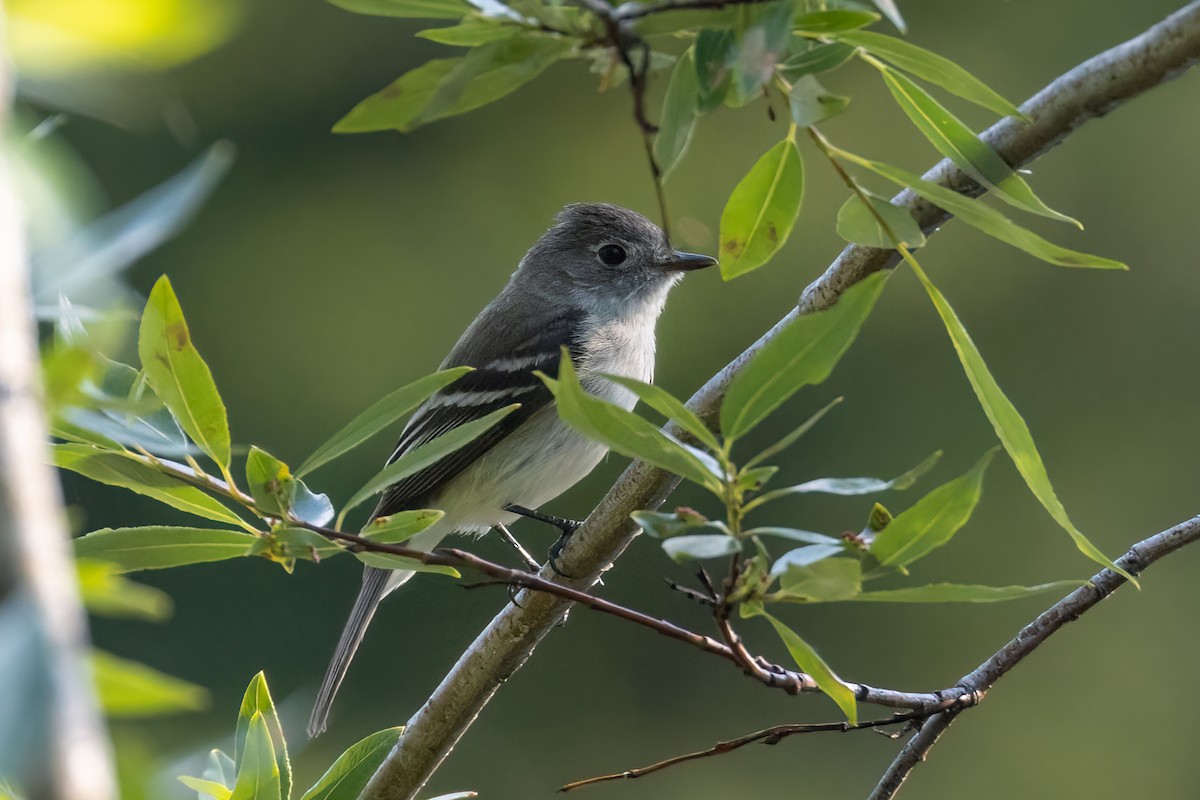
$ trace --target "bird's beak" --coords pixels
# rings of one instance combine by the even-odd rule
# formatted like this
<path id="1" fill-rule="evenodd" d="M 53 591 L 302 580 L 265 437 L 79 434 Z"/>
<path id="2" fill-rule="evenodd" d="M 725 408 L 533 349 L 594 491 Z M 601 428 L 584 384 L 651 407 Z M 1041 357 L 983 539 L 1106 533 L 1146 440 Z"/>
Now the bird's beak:
<path id="1" fill-rule="evenodd" d="M 666 271 L 691 271 L 718 265 L 717 259 L 707 255 L 690 253 L 678 251 L 674 251 L 669 258 L 659 265 Z"/>

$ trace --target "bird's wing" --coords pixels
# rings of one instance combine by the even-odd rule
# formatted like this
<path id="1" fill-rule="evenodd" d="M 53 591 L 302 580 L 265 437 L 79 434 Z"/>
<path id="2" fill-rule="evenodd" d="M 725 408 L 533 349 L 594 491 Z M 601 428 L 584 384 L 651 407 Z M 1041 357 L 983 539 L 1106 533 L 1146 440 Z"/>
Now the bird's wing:
<path id="1" fill-rule="evenodd" d="M 496 342 L 512 338 L 481 335 L 482 329 L 463 337 L 474 345 L 474 352 L 462 352 L 462 342 L 448 358 L 442 367 L 470 366 L 474 369 L 429 398 L 409 420 L 388 463 L 459 426 L 515 403 L 521 406 L 479 437 L 435 463 L 387 488 L 372 516 L 383 516 L 427 504 L 444 485 L 528 420 L 535 412 L 551 403 L 554 397 L 533 371 L 540 371 L 551 376 L 557 376 L 562 346 L 566 346 L 574 357 L 582 313 L 573 310 L 556 317 L 532 330 L 513 347 L 497 348 Z"/>

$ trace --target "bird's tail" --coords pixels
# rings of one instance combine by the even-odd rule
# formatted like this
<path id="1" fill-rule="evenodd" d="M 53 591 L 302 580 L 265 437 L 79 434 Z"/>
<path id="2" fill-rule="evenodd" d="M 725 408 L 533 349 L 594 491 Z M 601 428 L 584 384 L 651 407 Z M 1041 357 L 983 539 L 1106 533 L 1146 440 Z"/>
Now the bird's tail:
<path id="1" fill-rule="evenodd" d="M 407 582 L 416 573 L 411 570 L 387 570 L 368 566 L 364 568 L 362 585 L 348 620 L 345 625 L 317 695 L 307 728 L 308 737 L 313 738 L 326 731 L 328 718 L 333 701 L 379 603 L 387 594 Z M 436 546 L 443 535 L 439 532 L 433 536 L 419 535 L 405 545 L 426 551 Z M 428 541 L 417 541 L 424 538 Z"/>

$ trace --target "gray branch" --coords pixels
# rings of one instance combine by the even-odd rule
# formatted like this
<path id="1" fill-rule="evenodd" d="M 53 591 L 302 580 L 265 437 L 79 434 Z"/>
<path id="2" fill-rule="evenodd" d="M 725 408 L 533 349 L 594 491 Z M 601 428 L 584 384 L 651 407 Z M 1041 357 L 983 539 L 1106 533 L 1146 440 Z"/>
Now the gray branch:
<path id="1" fill-rule="evenodd" d="M 519 598 L 520 605 L 507 605 L 477 637 L 408 724 L 404 734 L 363 792 L 363 800 L 410 800 L 426 782 L 505 680 L 521 667 L 544 636 L 562 620 L 570 603 L 557 597 L 525 591 Z M 1006 117 L 982 135 L 1011 166 L 1022 166 L 1053 147 L 1088 120 L 1099 117 L 1189 68 L 1200 56 L 1200 3 L 1192 3 L 1136 38 L 1092 58 L 1052 82 L 1021 107 L 1032 121 L 1026 124 Z M 639 532 L 628 516 L 635 510 L 659 508 L 680 479 L 638 461 L 629 467 L 595 509 L 562 555 L 563 571 L 584 577 L 570 583 L 580 588 L 591 587 Z M 845 249 L 822 276 L 805 289 L 796 308 L 705 384 L 689 401 L 688 405 L 712 424 L 729 383 L 742 366 L 796 316 L 830 307 L 845 290 L 873 272 L 895 265 L 895 252 L 852 245 Z M 972 196 L 983 189 L 949 161 L 942 161 L 926 174 L 925 178 Z M 904 191 L 892 201 L 911 210 L 923 228 L 931 232 L 947 220 L 950 215 Z M 543 577 L 555 579 L 544 570 Z"/>
<path id="2" fill-rule="evenodd" d="M 0 606 L 5 623 L 31 633 L 20 641 L 6 640 L 3 656 L 9 663 L 33 665 L 24 675 L 44 682 L 44 690 L 30 685 L 4 685 L 7 701 L 41 712 L 12 716 L 15 726 L 9 750 L 25 748 L 20 755 L 0 752 L 0 761 L 19 759 L 19 773 L 6 776 L 21 781 L 28 796 L 50 800 L 110 800 L 115 794 L 110 748 L 86 662 L 88 640 L 57 477 L 50 464 L 46 427 L 43 417 L 36 330 L 31 307 L 23 221 L 7 153 L 0 151 Z M 3 45 L 4 11 L 0 6 L 0 138 L 5 138 L 11 87 Z"/>

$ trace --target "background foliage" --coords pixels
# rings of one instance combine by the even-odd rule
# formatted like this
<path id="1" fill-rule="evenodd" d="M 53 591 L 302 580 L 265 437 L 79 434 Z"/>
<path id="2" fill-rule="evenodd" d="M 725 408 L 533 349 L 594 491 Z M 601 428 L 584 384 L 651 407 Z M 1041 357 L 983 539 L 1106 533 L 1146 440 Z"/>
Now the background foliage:
<path id="1" fill-rule="evenodd" d="M 127 201 L 185 165 L 205 142 L 229 137 L 240 150 L 238 166 L 185 236 L 144 260 L 132 273 L 140 290 L 167 271 L 185 300 L 192 333 L 217 377 L 238 433 L 294 464 L 368 402 L 430 370 L 563 202 L 603 199 L 653 211 L 654 203 L 624 92 L 592 96 L 580 63 L 562 66 L 502 103 L 410 134 L 338 137 L 325 132 L 357 99 L 447 48 L 409 38 L 422 24 L 357 17 L 325 4 L 246 6 L 243 29 L 220 51 L 138 88 L 145 104 L 131 131 L 76 118 L 61 131 L 97 172 L 77 195 L 97 209 Z M 966 322 L 1001 383 L 1027 418 L 1075 523 L 1108 553 L 1189 513 L 1196 377 L 1188 316 L 1198 287 L 1188 235 L 1191 139 L 1200 117 L 1187 80 L 1161 88 L 1035 166 L 1041 196 L 1089 225 L 1086 238 L 1033 222 L 1060 242 L 1127 261 L 1130 274 L 1055 271 L 953 224 L 921 258 Z M 504 598 L 423 579 L 386 605 L 343 692 L 332 730 L 304 755 L 297 729 L 357 583 L 357 567 L 346 560 L 286 576 L 263 562 L 233 563 L 139 576 L 176 600 L 172 625 L 97 621 L 98 644 L 210 688 L 211 711 L 117 728 L 127 751 L 169 762 L 224 735 L 250 673 L 265 668 L 289 735 L 299 785 L 310 785 L 335 754 L 365 734 L 403 721 Z M 972 768 L 923 775 L 925 796 L 1008 796 L 1021 789 L 1115 797 L 1135 789 L 1162 796 L 1180 795 L 1198 777 L 1185 752 L 1187 716 L 1169 694 L 1200 661 L 1176 610 L 1196 602 L 1185 558 L 1051 646 L 1001 690 L 1009 696 L 945 746 Z M 676 646 L 578 610 L 476 725 L 432 789 L 486 785 L 497 796 L 546 794 L 564 780 L 640 762 L 782 719 L 779 699 Z M 994 440 L 917 281 L 901 273 L 832 379 L 795 399 L 753 434 L 763 446 L 840 393 L 848 399 L 786 457 L 778 486 L 828 474 L 898 475 L 936 446 L 948 452 L 924 489 L 963 473 Z M 779 316 L 840 247 L 831 224 L 846 192 L 820 160 L 808 159 L 806 209 L 785 250 L 769 268 L 724 286 L 712 275 L 694 276 L 677 292 L 661 327 L 659 383 L 684 395 Z M 1010 98 L 1021 99 L 1065 67 L 1162 17 L 1173 5 L 1011 3 L 987 8 L 928 1 L 906 9 L 914 41 L 956 59 Z M 845 675 L 888 685 L 937 686 L 972 666 L 1033 610 L 1033 603 L 989 607 L 837 606 L 780 611 Z M 1005 462 L 996 462 L 976 516 L 952 547 L 921 562 L 921 582 L 1038 583 L 1089 570 Z M 661 797 L 794 787 L 800 775 L 813 794 L 869 787 L 895 746 L 867 736 L 853 748 L 832 736 L 741 753 L 738 764 L 705 764 L 593 793 L 652 790 Z M 704 119 L 670 186 L 678 244 L 715 252 L 717 219 L 730 188 L 784 130 L 761 115 L 725 112 Z M 842 69 L 826 83 L 855 104 L 826 127 L 846 147 L 919 170 L 934 152 L 914 134 L 868 68 Z M 1034 717 L 1043 735 L 1108 726 L 1111 708 L 1093 698 L 1130 675 L 1145 675 L 1135 753 L 1159 766 L 1151 776 L 1062 766 L 1129 759 L 1120 738 L 1066 740 L 1047 752 L 1021 730 Z M 704 614 L 661 589 L 660 575 L 680 573 L 647 538 L 608 579 L 608 591 L 638 606 L 701 621 Z M 764 510 L 778 522 L 834 534 L 860 526 L 870 502 L 804 496 Z M 160 507 L 71 478 L 67 497 L 88 511 L 85 529 L 162 521 Z M 346 496 L 376 471 L 390 444 L 382 439 L 339 463 L 345 474 L 323 476 L 322 489 Z M 553 508 L 578 515 L 623 464 L 615 457 Z M 195 127 L 162 124 L 153 113 L 165 96 L 187 110 Z M 795 699 L 796 718 L 836 716 L 827 700 Z M 545 713 L 561 701 L 581 707 L 579 722 L 565 722 Z M 482 542 L 480 552 L 506 559 L 495 543 Z M 689 487 L 675 501 L 700 503 Z"/>

